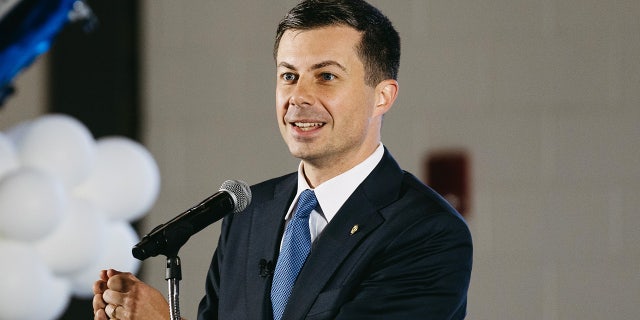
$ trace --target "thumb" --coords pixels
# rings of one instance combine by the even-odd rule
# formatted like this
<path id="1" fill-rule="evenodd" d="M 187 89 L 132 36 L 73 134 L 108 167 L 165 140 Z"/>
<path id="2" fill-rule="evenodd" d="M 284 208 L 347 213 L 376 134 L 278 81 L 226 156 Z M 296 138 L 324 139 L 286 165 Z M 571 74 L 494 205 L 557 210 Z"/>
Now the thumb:
<path id="1" fill-rule="evenodd" d="M 110 289 L 121 292 L 128 292 L 130 288 L 141 281 L 131 273 L 127 272 L 121 272 L 114 270 L 110 275 L 109 279 L 107 282 L 107 287 Z"/>
<path id="2" fill-rule="evenodd" d="M 110 278 L 116 275 L 123 274 L 124 272 L 113 269 L 108 269 L 106 272 L 107 277 Z"/>
<path id="3" fill-rule="evenodd" d="M 139 280 L 133 273 L 129 272 L 120 271 L 113 269 L 108 269 L 106 272 L 108 280 L 109 279 L 115 276 L 123 276 L 130 279 L 135 281 L 139 281 Z"/>

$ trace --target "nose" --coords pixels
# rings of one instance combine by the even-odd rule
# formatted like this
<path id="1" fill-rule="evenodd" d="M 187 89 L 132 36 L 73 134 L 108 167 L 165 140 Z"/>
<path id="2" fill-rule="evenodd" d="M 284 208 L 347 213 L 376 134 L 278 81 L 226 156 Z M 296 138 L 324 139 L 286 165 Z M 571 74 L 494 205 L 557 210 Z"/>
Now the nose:
<path id="1" fill-rule="evenodd" d="M 296 83 L 289 100 L 289 105 L 294 106 L 303 107 L 313 105 L 315 102 L 315 97 L 313 89 L 313 84 L 300 78 Z"/>

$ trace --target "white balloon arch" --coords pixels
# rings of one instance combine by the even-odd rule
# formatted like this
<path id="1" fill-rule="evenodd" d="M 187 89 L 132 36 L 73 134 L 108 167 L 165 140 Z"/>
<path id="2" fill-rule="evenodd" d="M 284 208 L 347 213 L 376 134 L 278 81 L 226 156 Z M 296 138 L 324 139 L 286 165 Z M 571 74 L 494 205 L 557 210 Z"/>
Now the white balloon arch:
<path id="1" fill-rule="evenodd" d="M 0 265 L 0 274 L 6 276 L 0 288 L 0 319 L 56 319 L 63 313 L 72 296 L 87 298 L 93 296 L 92 287 L 100 269 L 115 268 L 136 273 L 140 262 L 132 257 L 131 249 L 140 239 L 129 223 L 148 213 L 157 198 L 160 186 L 159 169 L 151 154 L 139 143 L 124 137 L 111 137 L 95 140 L 83 124 L 70 116 L 50 113 L 34 120 L 21 123 L 0 134 L 0 256 L 7 258 Z"/>

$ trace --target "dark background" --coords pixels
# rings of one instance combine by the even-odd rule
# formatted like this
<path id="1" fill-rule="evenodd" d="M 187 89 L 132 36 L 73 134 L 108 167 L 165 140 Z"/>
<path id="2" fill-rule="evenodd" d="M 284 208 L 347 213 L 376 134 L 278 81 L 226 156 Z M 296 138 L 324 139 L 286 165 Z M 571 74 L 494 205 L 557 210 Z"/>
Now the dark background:
<path id="1" fill-rule="evenodd" d="M 71 115 L 86 125 L 96 139 L 105 136 L 116 135 L 125 136 L 139 142 L 140 114 L 140 103 L 138 69 L 139 53 L 139 2 L 134 0 L 110 0 L 106 1 L 87 1 L 97 18 L 98 23 L 92 31 L 85 31 L 82 22 L 73 23 L 66 26 L 53 43 L 50 53 L 49 68 L 49 111 Z M 66 311 L 60 318 L 66 320 L 93 319 L 91 300 L 73 298 Z"/>

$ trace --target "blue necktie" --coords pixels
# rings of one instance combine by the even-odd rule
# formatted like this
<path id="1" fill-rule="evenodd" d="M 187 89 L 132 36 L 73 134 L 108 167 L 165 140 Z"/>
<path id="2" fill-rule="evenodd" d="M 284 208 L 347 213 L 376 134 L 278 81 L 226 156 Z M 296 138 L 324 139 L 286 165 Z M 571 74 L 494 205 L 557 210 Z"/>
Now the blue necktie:
<path id="1" fill-rule="evenodd" d="M 274 320 L 280 320 L 282 316 L 296 279 L 309 253 L 311 246 L 309 223 L 309 215 L 318 204 L 315 194 L 312 190 L 307 189 L 302 192 L 299 198 L 296 211 L 286 227 L 281 250 L 276 265 L 273 278 L 271 293 L 271 298 L 273 310 Z"/>

